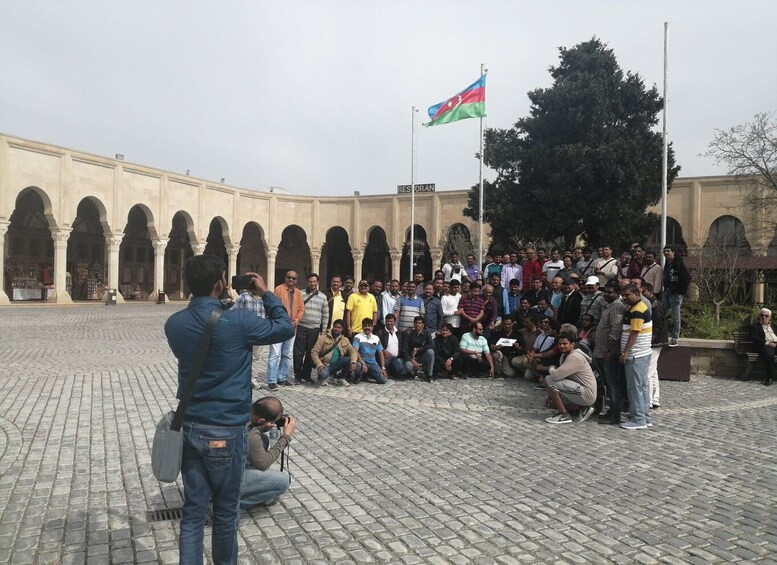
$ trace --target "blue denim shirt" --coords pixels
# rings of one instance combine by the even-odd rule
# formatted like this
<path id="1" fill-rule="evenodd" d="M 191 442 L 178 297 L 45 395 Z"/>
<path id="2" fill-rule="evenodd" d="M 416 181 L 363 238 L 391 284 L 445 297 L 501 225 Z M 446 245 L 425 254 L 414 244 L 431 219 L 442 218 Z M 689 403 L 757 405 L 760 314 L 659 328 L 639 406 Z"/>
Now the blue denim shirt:
<path id="1" fill-rule="evenodd" d="M 185 417 L 185 421 L 218 426 L 239 426 L 249 422 L 251 407 L 251 381 L 252 347 L 285 341 L 294 335 L 288 315 L 280 300 L 270 291 L 262 296 L 267 318 L 260 318 L 254 312 L 244 309 L 226 310 L 219 320 L 201 371 L 195 385 L 193 396 Z M 178 360 L 178 384 L 177 397 L 180 397 L 190 374 L 198 343 L 213 309 L 224 307 L 218 299 L 209 296 L 193 297 L 187 308 L 172 315 L 165 324 L 165 333 L 172 351 Z"/>

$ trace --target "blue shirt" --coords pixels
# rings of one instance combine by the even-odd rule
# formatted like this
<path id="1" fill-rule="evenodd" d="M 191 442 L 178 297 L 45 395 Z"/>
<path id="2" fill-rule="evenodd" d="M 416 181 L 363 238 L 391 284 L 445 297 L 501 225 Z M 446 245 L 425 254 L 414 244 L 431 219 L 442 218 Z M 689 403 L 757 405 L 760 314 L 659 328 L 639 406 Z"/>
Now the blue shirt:
<path id="1" fill-rule="evenodd" d="M 193 396 L 185 417 L 185 421 L 228 427 L 247 424 L 250 418 L 251 402 L 251 377 L 252 347 L 285 341 L 294 335 L 288 315 L 281 301 L 270 291 L 262 296 L 267 319 L 260 318 L 252 311 L 244 309 L 226 310 L 219 320 L 194 389 Z M 188 380 L 199 341 L 212 311 L 224 307 L 218 299 L 209 296 L 193 297 L 187 308 L 172 315 L 165 324 L 165 332 L 171 349 L 178 361 L 178 388 L 176 396 L 180 398 Z"/>

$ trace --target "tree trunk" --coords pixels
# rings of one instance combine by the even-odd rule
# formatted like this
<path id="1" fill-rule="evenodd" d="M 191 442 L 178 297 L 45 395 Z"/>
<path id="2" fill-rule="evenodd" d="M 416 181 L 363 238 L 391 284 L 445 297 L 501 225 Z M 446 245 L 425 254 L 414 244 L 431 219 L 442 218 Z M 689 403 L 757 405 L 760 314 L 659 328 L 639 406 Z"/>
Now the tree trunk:
<path id="1" fill-rule="evenodd" d="M 716 320 L 717 324 L 720 324 L 720 315 L 721 307 L 725 300 L 719 300 L 721 301 L 713 300 L 713 302 L 715 306 L 715 312 Z"/>

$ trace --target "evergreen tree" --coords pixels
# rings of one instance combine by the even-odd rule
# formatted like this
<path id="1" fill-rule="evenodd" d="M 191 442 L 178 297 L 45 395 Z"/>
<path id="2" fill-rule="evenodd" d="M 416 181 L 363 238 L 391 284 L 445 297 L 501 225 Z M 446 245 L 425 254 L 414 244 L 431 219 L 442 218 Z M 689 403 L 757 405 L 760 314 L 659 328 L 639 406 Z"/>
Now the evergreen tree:
<path id="1" fill-rule="evenodd" d="M 663 103 L 655 86 L 648 91 L 639 75 L 621 70 L 611 49 L 594 38 L 570 49 L 560 48 L 560 65 L 549 69 L 555 83 L 550 87 L 528 93 L 531 103 L 530 117 L 521 118 L 511 129 L 487 129 L 485 137 L 485 163 L 497 172 L 496 181 L 484 182 L 485 200 L 484 220 L 490 224 L 494 241 L 557 240 L 561 237 L 565 245 L 572 245 L 579 234 L 591 244 L 607 243 L 617 248 L 634 240 L 641 241 L 658 228 L 659 216 L 645 213 L 646 207 L 658 203 L 661 193 L 662 137 L 655 129 Z M 474 186 L 464 213 L 473 219 L 478 217 L 478 193 Z M 674 151 L 669 147 L 669 185 L 677 175 L 680 166 L 674 166 Z"/>

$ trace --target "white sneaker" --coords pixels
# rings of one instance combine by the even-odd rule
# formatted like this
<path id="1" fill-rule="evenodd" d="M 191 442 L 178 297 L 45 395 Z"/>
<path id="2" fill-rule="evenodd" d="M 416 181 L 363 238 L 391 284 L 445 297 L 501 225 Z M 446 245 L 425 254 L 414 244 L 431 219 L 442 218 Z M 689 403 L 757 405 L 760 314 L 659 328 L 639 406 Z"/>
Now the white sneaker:
<path id="1" fill-rule="evenodd" d="M 255 377 L 251 379 L 251 384 L 253 389 L 261 389 L 262 387 L 262 383 Z"/>
<path id="2" fill-rule="evenodd" d="M 576 422 L 581 423 L 586 421 L 595 411 L 592 405 L 581 410 Z"/>
<path id="3" fill-rule="evenodd" d="M 558 414 L 555 416 L 549 417 L 545 419 L 546 422 L 552 424 L 565 424 L 572 423 L 572 420 L 569 414 Z"/>

